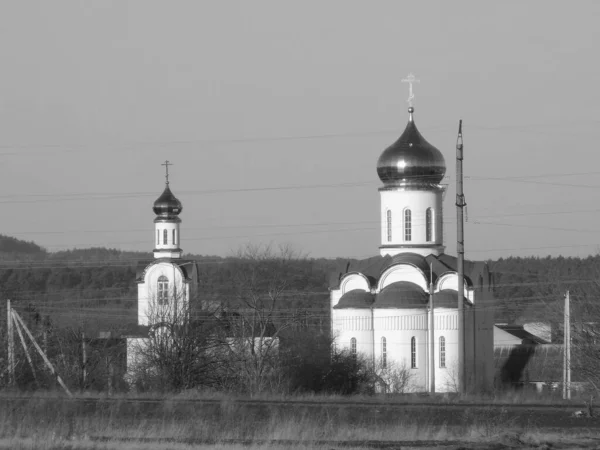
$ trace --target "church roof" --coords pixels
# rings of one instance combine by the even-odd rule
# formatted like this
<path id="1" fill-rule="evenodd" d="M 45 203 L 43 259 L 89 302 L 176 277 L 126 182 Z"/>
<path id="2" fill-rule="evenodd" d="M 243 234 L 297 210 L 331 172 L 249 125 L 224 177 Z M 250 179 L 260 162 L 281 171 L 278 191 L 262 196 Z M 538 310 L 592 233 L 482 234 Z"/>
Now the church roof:
<path id="1" fill-rule="evenodd" d="M 359 289 L 355 289 L 345 293 L 340 299 L 334 309 L 355 308 L 370 308 L 374 301 L 374 295 L 369 292 L 364 291 Z"/>
<path id="2" fill-rule="evenodd" d="M 376 297 L 374 305 L 375 308 L 422 308 L 426 307 L 429 299 L 428 294 L 419 286 L 413 283 L 405 281 L 400 281 L 386 286 Z"/>
<path id="3" fill-rule="evenodd" d="M 457 308 L 457 291 L 449 289 L 445 289 L 434 293 L 433 298 L 434 304 L 434 308 Z M 470 308 L 471 304 L 466 297 L 463 297 L 465 307 L 466 306 Z"/>
<path id="4" fill-rule="evenodd" d="M 166 218 L 170 218 L 177 217 L 182 211 L 182 204 L 174 195 L 171 191 L 167 181 L 164 191 L 154 203 L 153 208 L 154 213 L 158 216 Z"/>
<path id="5" fill-rule="evenodd" d="M 384 256 L 376 256 L 362 260 L 349 261 L 345 262 L 340 260 L 336 271 L 331 273 L 329 286 L 332 290 L 339 288 L 341 278 L 345 275 L 353 272 L 365 275 L 371 281 L 371 286 L 375 286 L 381 275 L 385 270 L 397 264 L 409 264 L 415 266 L 423 272 L 429 284 L 430 280 L 430 264 L 433 274 L 433 282 L 446 273 L 452 273 L 457 271 L 457 258 L 449 255 L 443 254 L 437 256 L 433 255 L 423 256 L 418 254 L 406 252 L 408 253 L 401 253 L 392 257 L 388 255 Z M 474 262 L 465 260 L 464 267 L 465 279 L 470 286 L 473 286 L 473 281 L 479 282 L 479 277 L 485 273 L 485 262 Z"/>
<path id="6" fill-rule="evenodd" d="M 381 154 L 377 166 L 377 173 L 386 187 L 417 187 L 438 185 L 444 177 L 446 169 L 445 161 L 441 152 L 427 141 L 419 132 L 413 119 L 414 108 L 409 107 L 409 120 L 404 131 L 400 137 Z"/>
<path id="7" fill-rule="evenodd" d="M 178 266 L 181 270 L 183 274 L 186 281 L 190 281 L 194 276 L 197 272 L 196 267 L 196 261 L 192 260 L 180 259 L 160 258 L 147 261 L 139 261 L 136 270 L 136 282 L 140 283 L 144 281 L 145 271 L 152 265 L 157 264 L 162 262 L 166 262 L 174 264 Z"/>

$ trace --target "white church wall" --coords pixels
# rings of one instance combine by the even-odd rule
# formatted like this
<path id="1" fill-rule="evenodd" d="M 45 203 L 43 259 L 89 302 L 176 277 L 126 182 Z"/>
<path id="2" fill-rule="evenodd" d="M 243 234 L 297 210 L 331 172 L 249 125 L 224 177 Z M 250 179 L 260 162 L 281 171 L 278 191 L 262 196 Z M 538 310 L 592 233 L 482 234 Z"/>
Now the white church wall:
<path id="1" fill-rule="evenodd" d="M 435 325 L 434 332 L 434 371 L 436 392 L 454 392 L 457 390 L 458 346 L 458 317 L 457 310 L 452 308 L 436 308 L 434 318 Z M 445 357 L 443 366 L 441 355 L 440 338 L 444 337 Z"/>
<path id="2" fill-rule="evenodd" d="M 420 270 L 409 264 L 400 264 L 391 267 L 384 272 L 381 276 L 377 288 L 377 292 L 379 292 L 387 286 L 396 282 L 403 281 L 411 282 L 421 287 L 425 292 L 429 290 L 427 281 L 424 275 Z"/>
<path id="3" fill-rule="evenodd" d="M 372 309 L 340 309 L 338 310 L 332 310 L 332 331 L 334 336 L 336 348 L 344 350 L 351 350 L 351 343 L 352 337 L 356 339 L 356 352 L 371 360 L 373 353 L 372 312 Z"/>
<path id="4" fill-rule="evenodd" d="M 151 265 L 146 271 L 144 278 L 144 282 L 138 284 L 138 325 L 150 325 L 150 315 L 159 315 L 173 311 L 179 313 L 187 310 L 187 303 L 189 300 L 189 285 L 185 281 L 181 271 L 175 264 L 166 261 Z M 163 308 L 158 305 L 158 277 L 165 276 L 168 280 L 168 293 L 169 303 Z"/>
<path id="5" fill-rule="evenodd" d="M 410 385 L 407 391 L 421 391 L 425 389 L 427 360 L 427 314 L 425 309 L 374 309 L 374 326 L 375 360 L 380 369 L 383 350 L 382 337 L 386 339 L 386 356 L 389 367 L 408 371 L 410 378 Z M 412 354 L 411 341 L 415 337 L 416 366 L 412 368 Z"/>

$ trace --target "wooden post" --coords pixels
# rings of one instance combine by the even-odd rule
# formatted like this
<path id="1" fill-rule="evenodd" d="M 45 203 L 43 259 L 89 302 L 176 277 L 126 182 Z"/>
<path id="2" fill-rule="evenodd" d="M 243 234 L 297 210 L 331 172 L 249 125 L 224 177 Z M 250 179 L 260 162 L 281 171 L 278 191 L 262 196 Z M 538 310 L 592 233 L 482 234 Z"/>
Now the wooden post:
<path id="1" fill-rule="evenodd" d="M 9 386 L 15 386 L 15 366 L 14 343 L 13 318 L 12 313 L 11 303 L 10 299 L 7 299 L 7 326 L 8 360 L 8 382 Z"/>
<path id="2" fill-rule="evenodd" d="M 14 328 L 16 329 L 20 339 L 22 345 L 26 355 L 27 360 L 31 369 L 34 379 L 37 385 L 37 379 L 35 369 L 30 355 L 24 338 L 18 322 L 17 320 L 14 320 Z M 13 316 L 14 316 L 15 312 L 11 310 L 11 316 Z"/>
<path id="3" fill-rule="evenodd" d="M 87 381 L 87 352 L 85 338 L 85 333 L 82 329 L 81 334 L 81 353 L 82 359 L 81 364 L 82 362 L 81 383 L 81 389 L 85 389 Z"/>
<path id="4" fill-rule="evenodd" d="M 113 394 L 113 366 L 111 360 L 111 359 L 108 355 L 106 358 L 107 372 L 107 390 L 108 396 L 112 396 Z"/>
<path id="5" fill-rule="evenodd" d="M 570 323 L 570 295 L 568 290 L 565 297 L 564 312 L 563 348 L 563 399 L 571 399 L 571 378 L 570 355 L 571 346 Z"/>
<path id="6" fill-rule="evenodd" d="M 55 375 L 58 382 L 68 395 L 72 397 L 71 393 L 45 354 L 35 340 L 33 336 L 29 330 L 26 326 L 21 318 L 15 310 L 14 312 L 14 318 L 16 322 L 18 322 L 25 331 L 28 336 L 36 349 L 53 375 Z"/>

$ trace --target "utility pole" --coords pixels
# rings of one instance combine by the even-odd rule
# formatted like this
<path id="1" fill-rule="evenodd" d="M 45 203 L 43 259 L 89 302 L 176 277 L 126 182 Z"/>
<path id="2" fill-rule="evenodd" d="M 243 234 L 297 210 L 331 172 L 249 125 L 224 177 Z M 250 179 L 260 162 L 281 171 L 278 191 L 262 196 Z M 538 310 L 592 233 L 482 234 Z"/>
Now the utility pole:
<path id="1" fill-rule="evenodd" d="M 465 394 L 467 390 L 466 385 L 465 343 L 464 297 L 464 210 L 466 203 L 463 191 L 463 150 L 462 127 L 462 121 L 460 119 L 456 147 L 456 177 L 457 189 L 456 196 L 457 218 L 457 273 L 458 277 L 457 296 L 458 303 L 457 307 L 458 321 L 458 386 L 460 394 Z"/>
<path id="2" fill-rule="evenodd" d="M 430 311 L 429 322 L 429 337 L 430 345 L 429 350 L 430 384 L 430 393 L 435 393 L 435 331 L 434 308 L 434 301 L 433 274 L 432 265 L 430 262 L 430 273 L 429 296 L 429 307 Z"/>
<path id="3" fill-rule="evenodd" d="M 10 299 L 7 299 L 7 329 L 8 351 L 8 375 L 9 377 L 8 382 L 9 386 L 14 386 L 15 382 L 15 363 L 14 342 L 13 319 Z"/>
<path id="4" fill-rule="evenodd" d="M 570 357 L 571 353 L 570 312 L 570 295 L 568 290 L 565 297 L 564 312 L 563 351 L 563 399 L 571 399 L 571 372 Z"/>
<path id="5" fill-rule="evenodd" d="M 82 380 L 81 387 L 83 391 L 86 388 L 87 380 L 87 350 L 86 346 L 85 333 L 82 328 L 81 335 L 81 354 L 82 358 L 81 365 L 82 363 L 81 382 Z"/>

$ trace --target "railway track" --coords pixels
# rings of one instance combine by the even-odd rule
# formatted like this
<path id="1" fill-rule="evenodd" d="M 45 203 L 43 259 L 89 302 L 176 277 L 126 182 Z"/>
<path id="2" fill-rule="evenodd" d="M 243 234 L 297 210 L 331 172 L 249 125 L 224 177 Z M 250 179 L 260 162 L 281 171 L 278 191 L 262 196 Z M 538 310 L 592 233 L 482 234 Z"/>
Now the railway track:
<path id="1" fill-rule="evenodd" d="M 426 440 L 398 441 L 370 440 L 317 440 L 305 441 L 281 439 L 269 440 L 227 439 L 217 440 L 177 438 L 136 438 L 120 437 L 116 438 L 108 436 L 91 436 L 90 440 L 97 442 L 148 443 L 198 445 L 230 445 L 253 446 L 279 446 L 292 447 L 301 445 L 313 447 L 322 446 L 328 446 L 347 448 L 393 449 L 397 449 L 409 447 L 433 447 L 437 448 L 454 447 L 465 443 L 460 441 Z"/>
<path id="2" fill-rule="evenodd" d="M 88 397 L 82 396 L 66 397 L 62 396 L 52 397 L 20 396 L 5 396 L 0 396 L 0 400 L 17 402 L 28 401 L 46 401 L 51 400 L 67 402 L 82 402 L 91 404 L 98 403 L 123 403 L 146 404 L 150 405 L 169 404 L 208 405 L 232 404 L 254 406 L 294 406 L 317 407 L 347 407 L 351 408 L 358 407 L 401 408 L 432 407 L 444 409 L 487 408 L 493 407 L 497 408 L 526 410 L 531 409 L 536 410 L 540 409 L 565 410 L 581 409 L 582 404 L 572 404 L 556 403 L 552 404 L 542 403 L 513 404 L 505 403 L 437 402 L 402 402 L 380 401 L 343 401 L 291 400 L 234 399 L 200 399 L 170 398 L 118 397 Z"/>

